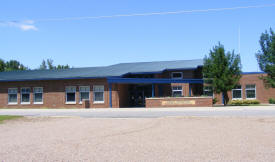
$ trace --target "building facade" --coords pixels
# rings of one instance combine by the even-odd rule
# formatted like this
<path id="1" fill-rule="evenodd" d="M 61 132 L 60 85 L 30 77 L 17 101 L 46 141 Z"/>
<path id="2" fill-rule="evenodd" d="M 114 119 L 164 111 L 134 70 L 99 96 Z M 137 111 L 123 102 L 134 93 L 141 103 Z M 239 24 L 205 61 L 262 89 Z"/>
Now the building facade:
<path id="1" fill-rule="evenodd" d="M 100 108 L 141 107 L 173 107 L 196 106 L 212 106 L 212 97 L 219 99 L 217 104 L 222 104 L 223 100 L 221 94 L 215 94 L 209 89 L 204 88 L 202 73 L 202 60 L 184 60 L 182 61 L 171 61 L 119 64 L 103 67 L 83 68 L 79 68 L 60 70 L 42 70 L 26 71 L 4 72 L 0 73 L 0 108 L 95 108 Z M 240 85 L 230 92 L 228 92 L 230 99 L 256 99 L 263 103 L 268 103 L 268 98 L 275 98 L 275 89 L 266 89 L 262 81 L 259 77 L 266 74 L 258 73 L 244 73 L 240 81 Z"/>

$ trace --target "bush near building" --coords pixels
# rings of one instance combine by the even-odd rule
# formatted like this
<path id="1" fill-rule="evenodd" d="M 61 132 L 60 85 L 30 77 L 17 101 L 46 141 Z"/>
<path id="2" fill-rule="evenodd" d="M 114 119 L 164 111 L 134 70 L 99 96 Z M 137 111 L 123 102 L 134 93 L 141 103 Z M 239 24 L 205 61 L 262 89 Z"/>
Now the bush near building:
<path id="1" fill-rule="evenodd" d="M 233 100 L 229 102 L 229 105 L 237 106 L 252 105 L 256 105 L 261 103 L 257 100 Z"/>
<path id="2" fill-rule="evenodd" d="M 274 98 L 270 98 L 269 101 L 270 104 L 275 104 L 275 99 Z"/>

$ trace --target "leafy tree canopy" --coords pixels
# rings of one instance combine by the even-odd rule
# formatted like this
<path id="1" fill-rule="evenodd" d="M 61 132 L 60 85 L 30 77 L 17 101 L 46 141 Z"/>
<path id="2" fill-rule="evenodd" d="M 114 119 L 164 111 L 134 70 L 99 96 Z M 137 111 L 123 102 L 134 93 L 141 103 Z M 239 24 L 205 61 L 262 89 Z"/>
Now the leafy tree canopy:
<path id="1" fill-rule="evenodd" d="M 23 70 L 28 70 L 28 67 L 25 66 L 19 62 L 15 60 L 11 60 L 6 62 L 4 60 L 0 59 L 0 72 L 6 71 L 10 71 Z"/>
<path id="2" fill-rule="evenodd" d="M 6 71 L 23 70 L 28 70 L 28 68 L 26 67 L 18 61 L 14 60 L 9 60 L 11 61 L 7 61 L 6 64 L 6 69 L 5 67 Z"/>
<path id="3" fill-rule="evenodd" d="M 52 69 L 50 70 L 55 69 L 68 69 L 71 67 L 67 64 L 68 65 L 58 65 L 56 66 L 52 63 L 55 62 L 51 59 L 50 59 L 45 60 L 47 61 L 43 60 L 39 68 L 40 69 L 42 70 L 47 69 Z"/>
<path id="4" fill-rule="evenodd" d="M 210 50 L 209 56 L 205 56 L 204 60 L 203 73 L 204 78 L 206 83 L 211 84 L 212 88 L 215 93 L 223 93 L 225 101 L 224 103 L 225 105 L 228 103 L 229 99 L 227 93 L 228 91 L 233 89 L 238 83 L 241 77 L 241 62 L 240 57 L 239 55 L 234 53 L 234 51 L 230 52 L 225 52 L 224 46 L 219 43 L 216 47 L 215 45 L 212 50 Z"/>
<path id="5" fill-rule="evenodd" d="M 256 53 L 256 57 L 260 68 L 261 70 L 267 73 L 267 76 L 260 77 L 265 81 L 267 87 L 275 87 L 275 35 L 274 31 L 270 28 L 269 34 L 266 30 L 265 33 L 262 33 L 259 41 L 261 49 Z"/>

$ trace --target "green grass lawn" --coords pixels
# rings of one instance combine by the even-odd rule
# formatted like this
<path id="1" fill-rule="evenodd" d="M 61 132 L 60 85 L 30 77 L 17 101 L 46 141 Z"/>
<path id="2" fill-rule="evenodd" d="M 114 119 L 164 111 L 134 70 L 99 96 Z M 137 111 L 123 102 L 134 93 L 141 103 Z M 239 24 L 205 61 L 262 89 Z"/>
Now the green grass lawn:
<path id="1" fill-rule="evenodd" d="M 21 117 L 23 116 L 14 116 L 4 115 L 0 115 L 0 124 L 5 120 L 9 120 L 16 119 Z"/>

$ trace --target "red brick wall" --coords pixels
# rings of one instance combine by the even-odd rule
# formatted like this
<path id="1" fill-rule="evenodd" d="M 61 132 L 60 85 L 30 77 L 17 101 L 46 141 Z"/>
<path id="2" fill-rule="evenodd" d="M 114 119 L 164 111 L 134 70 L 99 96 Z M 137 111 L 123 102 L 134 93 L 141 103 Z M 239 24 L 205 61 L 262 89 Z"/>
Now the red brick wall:
<path id="1" fill-rule="evenodd" d="M 36 81 L 14 82 L 2 82 L 0 85 L 0 108 L 81 108 L 83 104 L 79 104 L 79 86 L 90 86 L 90 108 L 100 108 L 109 107 L 109 93 L 107 81 L 106 79 L 80 79 L 78 80 L 64 80 L 42 81 Z M 104 103 L 98 104 L 93 103 L 93 85 L 104 85 Z M 76 104 L 65 104 L 66 99 L 65 88 L 67 86 L 76 86 Z M 43 87 L 43 105 L 33 105 L 33 87 Z M 20 92 L 22 87 L 27 87 L 31 88 L 30 100 L 31 104 L 25 105 L 20 104 L 21 97 Z M 8 88 L 18 88 L 18 105 L 8 105 Z M 118 93 L 118 89 L 117 85 L 113 85 L 112 88 L 113 89 L 112 94 L 112 101 L 113 107 L 119 107 Z"/>
<path id="2" fill-rule="evenodd" d="M 242 87 L 242 98 L 245 99 L 246 99 L 246 97 L 245 88 L 247 84 L 255 84 L 256 86 L 256 99 L 260 101 L 262 103 L 268 103 L 269 98 L 275 98 L 275 88 L 268 88 L 270 89 L 265 88 L 263 80 L 262 81 L 259 77 L 263 75 L 264 74 L 243 74 L 240 80 L 240 84 Z M 214 95 L 218 100 L 217 104 L 222 104 L 222 95 L 220 94 L 216 94 Z M 230 100 L 232 100 L 232 91 L 229 91 L 228 94 Z"/>
<path id="3" fill-rule="evenodd" d="M 146 98 L 146 106 L 147 108 L 164 107 L 210 107 L 213 105 L 212 102 L 212 98 L 210 97 L 167 97 L 163 98 Z M 167 103 L 164 103 L 165 102 Z"/>

